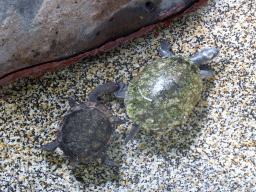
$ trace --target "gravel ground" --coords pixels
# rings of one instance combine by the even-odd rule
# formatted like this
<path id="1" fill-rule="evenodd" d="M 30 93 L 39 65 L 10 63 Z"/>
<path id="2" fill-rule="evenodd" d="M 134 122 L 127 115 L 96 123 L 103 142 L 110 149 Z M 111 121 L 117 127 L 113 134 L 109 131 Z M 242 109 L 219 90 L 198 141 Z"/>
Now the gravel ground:
<path id="1" fill-rule="evenodd" d="M 3 87 L 0 94 L 6 96 L 1 99 L 0 106 L 0 158 L 1 162 L 0 173 L 0 191 L 157 191 L 256 191 L 256 149 L 255 145 L 256 135 L 256 73 L 256 31 L 255 1 L 247 0 L 210 0 L 207 6 L 203 6 L 191 13 L 170 22 L 170 26 L 157 29 L 147 35 L 127 43 L 111 51 L 92 58 L 88 58 L 76 64 L 66 67 L 54 72 L 48 72 L 39 77 L 24 78 L 12 84 Z M 66 155 L 59 149 L 53 152 L 41 151 L 40 146 L 56 139 L 56 131 L 61 120 L 69 108 L 67 98 L 72 97 L 78 102 L 83 102 L 88 99 L 88 95 L 93 88 L 108 81 L 121 81 L 127 84 L 134 77 L 149 63 L 158 59 L 158 46 L 163 39 L 171 42 L 173 51 L 187 57 L 206 47 L 215 46 L 221 48 L 220 53 L 211 63 L 215 73 L 214 77 L 204 81 L 204 89 L 200 101 L 185 124 L 177 126 L 170 134 L 160 135 L 156 132 L 141 129 L 133 140 L 124 146 L 124 140 L 128 134 L 131 127 L 131 121 L 119 126 L 116 130 L 115 139 L 108 151 L 108 156 L 119 162 L 120 168 L 114 168 L 101 164 L 100 160 L 76 167 L 72 167 Z M 122 101 L 116 99 L 111 95 L 106 95 L 101 100 L 118 118 L 127 119 Z"/>

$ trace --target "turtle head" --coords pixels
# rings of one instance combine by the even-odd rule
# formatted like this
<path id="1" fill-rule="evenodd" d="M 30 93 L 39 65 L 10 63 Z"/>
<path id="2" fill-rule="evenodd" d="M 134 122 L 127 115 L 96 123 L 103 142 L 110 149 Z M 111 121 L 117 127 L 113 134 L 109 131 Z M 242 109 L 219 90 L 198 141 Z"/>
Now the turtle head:
<path id="1" fill-rule="evenodd" d="M 175 55 L 174 54 L 171 49 L 170 43 L 167 41 L 162 41 L 159 48 L 159 56 L 162 57 L 166 56 L 170 57 Z"/>
<path id="2" fill-rule="evenodd" d="M 210 61 L 217 56 L 220 50 L 220 48 L 213 47 L 209 47 L 209 48 L 204 49 L 201 53 L 205 59 L 205 63 L 206 62 Z"/>
<path id="3" fill-rule="evenodd" d="M 195 65 L 199 66 L 208 62 L 212 60 L 217 56 L 220 50 L 220 48 L 212 47 L 210 47 L 203 50 L 204 51 L 199 52 L 194 55 L 190 57 L 189 56 L 189 60 L 191 60 Z"/>

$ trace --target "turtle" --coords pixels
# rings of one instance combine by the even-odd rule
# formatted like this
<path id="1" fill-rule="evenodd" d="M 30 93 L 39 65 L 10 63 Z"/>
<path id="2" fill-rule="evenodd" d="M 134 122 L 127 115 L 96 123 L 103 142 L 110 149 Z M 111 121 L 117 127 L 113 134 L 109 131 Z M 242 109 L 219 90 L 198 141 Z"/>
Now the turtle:
<path id="1" fill-rule="evenodd" d="M 215 47 L 210 47 L 203 50 L 188 58 L 178 55 L 174 55 L 171 49 L 171 44 L 167 41 L 160 42 L 159 53 L 160 59 L 147 65 L 128 85 L 120 82 L 120 89 L 114 92 L 114 95 L 118 98 L 123 99 L 128 117 L 133 121 L 133 124 L 129 134 L 125 141 L 125 144 L 134 137 L 138 130 L 142 127 L 149 130 L 149 129 L 156 130 L 160 132 L 170 131 L 176 125 L 181 124 L 192 111 L 194 107 L 198 102 L 200 98 L 202 90 L 202 80 L 211 77 L 214 71 L 210 66 L 205 63 L 212 60 L 218 53 L 220 49 Z"/>
<path id="2" fill-rule="evenodd" d="M 70 157 L 71 162 L 73 165 L 84 164 L 96 159 L 101 158 L 103 163 L 110 166 L 118 166 L 117 162 L 109 159 L 106 155 L 106 151 L 113 140 L 114 132 L 118 123 L 120 123 L 120 121 L 117 117 L 113 117 L 112 113 L 108 110 L 104 104 L 100 104 L 97 98 L 100 94 L 104 94 L 106 93 L 113 92 L 119 89 L 119 83 L 109 82 L 103 85 L 101 85 L 90 92 L 88 101 L 80 104 L 76 103 L 74 99 L 70 98 L 68 99 L 70 107 L 67 113 L 63 118 L 59 126 L 57 133 L 57 139 L 53 142 L 42 146 L 41 149 L 48 151 L 54 151 L 58 147 L 68 156 Z"/>

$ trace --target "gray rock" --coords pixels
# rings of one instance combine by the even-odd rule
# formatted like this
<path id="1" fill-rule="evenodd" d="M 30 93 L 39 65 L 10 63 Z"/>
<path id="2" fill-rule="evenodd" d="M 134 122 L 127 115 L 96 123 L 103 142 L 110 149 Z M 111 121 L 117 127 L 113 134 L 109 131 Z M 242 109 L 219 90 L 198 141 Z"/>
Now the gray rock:
<path id="1" fill-rule="evenodd" d="M 78 55 L 98 48 L 108 42 L 128 35 L 146 26 L 156 23 L 177 13 L 182 10 L 188 9 L 190 5 L 195 4 L 196 0 L 153 0 L 149 1 L 133 0 L 106 0 L 102 1 L 98 0 L 84 0 L 62 1 L 58 0 L 54 1 L 48 0 L 1 0 L 0 4 L 0 85 L 5 84 L 18 79 L 23 76 L 36 75 L 37 73 L 57 68 L 64 65 L 56 63 L 48 64 L 51 62 L 62 61 L 70 57 L 74 57 Z M 123 40 L 111 44 L 91 54 L 83 55 L 86 56 L 94 55 L 98 53 L 115 47 L 124 42 Z M 65 65 L 77 62 L 72 60 L 65 63 Z M 47 63 L 47 67 L 40 67 Z M 128 39 L 135 38 L 131 35 Z M 205 0 L 201 0 L 200 2 L 205 2 Z"/>

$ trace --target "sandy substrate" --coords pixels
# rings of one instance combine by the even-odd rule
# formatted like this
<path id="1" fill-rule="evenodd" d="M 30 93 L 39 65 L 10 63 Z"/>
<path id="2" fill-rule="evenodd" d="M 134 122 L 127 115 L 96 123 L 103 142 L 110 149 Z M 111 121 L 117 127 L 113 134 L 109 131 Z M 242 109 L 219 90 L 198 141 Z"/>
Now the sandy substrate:
<path id="1" fill-rule="evenodd" d="M 256 191 L 256 98 L 256 31 L 256 9 L 254 1 L 244 0 L 210 0 L 207 6 L 202 6 L 194 12 L 174 20 L 170 23 L 171 27 L 160 28 L 147 35 L 118 47 L 114 50 L 61 69 L 55 72 L 49 72 L 38 78 L 24 78 L 12 84 L 3 87 L 0 94 L 5 96 L 0 103 L 0 191 L 157 191 Z M 78 102 L 83 102 L 88 99 L 88 95 L 93 88 L 108 81 L 121 81 L 127 84 L 134 77 L 149 63 L 158 59 L 158 46 L 163 39 L 171 42 L 173 51 L 187 57 L 206 47 L 215 46 L 221 48 L 219 55 L 211 63 L 215 73 L 214 77 L 204 81 L 204 89 L 200 101 L 186 123 L 176 127 L 169 134 L 161 135 L 153 131 L 148 132 L 141 128 L 135 138 L 125 146 L 124 141 L 129 132 L 132 122 L 119 126 L 116 130 L 115 139 L 107 153 L 110 158 L 119 162 L 120 168 L 114 168 L 101 164 L 100 160 L 76 167 L 72 167 L 66 155 L 59 149 L 53 152 L 41 151 L 40 146 L 56 139 L 56 131 L 61 120 L 69 108 L 67 98 L 72 97 Z M 123 103 L 110 95 L 102 97 L 101 101 L 112 111 L 114 115 L 122 119 L 127 119 Z"/>

